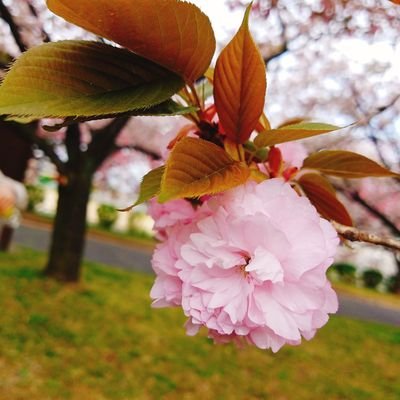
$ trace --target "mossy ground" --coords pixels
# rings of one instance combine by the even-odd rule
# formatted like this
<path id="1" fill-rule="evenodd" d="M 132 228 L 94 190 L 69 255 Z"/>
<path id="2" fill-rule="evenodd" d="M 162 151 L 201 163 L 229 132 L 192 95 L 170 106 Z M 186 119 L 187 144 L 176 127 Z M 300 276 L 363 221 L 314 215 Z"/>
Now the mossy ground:
<path id="1" fill-rule="evenodd" d="M 400 329 L 393 327 L 333 316 L 327 325 L 318 332 L 316 338 L 297 347 L 288 347 L 275 354 L 253 348 L 237 348 L 233 345 L 215 346 L 202 334 L 194 338 L 186 337 L 183 327 L 184 319 L 179 309 L 151 309 L 148 295 L 153 279 L 150 275 L 127 272 L 93 263 L 85 263 L 82 283 L 75 286 L 64 286 L 41 277 L 40 270 L 46 260 L 44 254 L 24 249 L 16 249 L 10 254 L 0 254 L 0 400 L 32 400 L 65 399 L 84 400 L 123 399 L 197 399 L 201 400 L 234 399 L 310 400 L 335 399 L 400 400 Z"/>

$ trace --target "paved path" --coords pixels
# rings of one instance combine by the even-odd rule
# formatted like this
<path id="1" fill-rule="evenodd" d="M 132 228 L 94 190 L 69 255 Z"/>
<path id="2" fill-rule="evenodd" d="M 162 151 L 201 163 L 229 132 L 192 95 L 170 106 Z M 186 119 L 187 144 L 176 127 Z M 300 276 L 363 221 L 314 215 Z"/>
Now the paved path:
<path id="1" fill-rule="evenodd" d="M 132 247 L 127 244 L 121 244 L 116 241 L 111 241 L 104 239 L 89 237 L 86 243 L 85 254 L 85 258 L 89 260 L 118 267 L 129 270 L 137 270 L 145 272 L 152 272 L 150 261 L 151 253 L 147 250 Z M 44 226 L 38 226 L 29 222 L 25 224 L 15 231 L 14 241 L 19 244 L 39 250 L 48 251 L 50 243 L 50 233 L 48 228 Z"/>
<path id="2" fill-rule="evenodd" d="M 139 270 L 145 272 L 151 273 L 150 259 L 151 255 L 148 251 L 123 244 L 103 239 L 89 237 L 87 241 L 85 253 L 85 258 L 89 260 L 119 267 L 128 270 Z M 353 317 L 359 319 L 374 321 L 393 325 L 400 326 L 400 309 L 385 307 L 347 295 L 339 294 L 339 314 Z M 15 242 L 22 245 L 44 251 L 48 250 L 50 238 L 49 228 L 40 226 L 30 223 L 26 223 L 17 230 L 15 236 Z"/>

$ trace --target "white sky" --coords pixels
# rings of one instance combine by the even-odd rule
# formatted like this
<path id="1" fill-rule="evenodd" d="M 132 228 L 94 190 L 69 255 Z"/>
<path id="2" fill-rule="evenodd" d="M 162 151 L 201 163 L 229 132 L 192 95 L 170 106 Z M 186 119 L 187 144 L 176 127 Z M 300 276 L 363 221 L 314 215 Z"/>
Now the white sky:
<path id="1" fill-rule="evenodd" d="M 244 9 L 240 8 L 232 11 L 225 0 L 188 0 L 192 3 L 197 5 L 210 19 L 217 41 L 220 46 L 228 43 L 241 24 L 243 17 Z M 351 61 L 363 64 L 375 60 L 392 63 L 396 70 L 400 70 L 400 43 L 395 50 L 388 42 L 369 43 L 360 39 L 348 39 L 344 41 L 338 41 L 335 48 L 341 52 L 348 55 Z M 260 30 L 260 25 L 256 23 L 252 24 L 250 15 L 250 29 L 258 33 L 262 38 L 263 34 Z"/>

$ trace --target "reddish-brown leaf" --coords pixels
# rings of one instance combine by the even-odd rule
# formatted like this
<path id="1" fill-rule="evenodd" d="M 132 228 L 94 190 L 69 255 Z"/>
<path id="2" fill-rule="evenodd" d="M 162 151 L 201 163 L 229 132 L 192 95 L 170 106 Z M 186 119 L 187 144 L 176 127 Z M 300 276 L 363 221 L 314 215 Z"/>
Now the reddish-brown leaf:
<path id="1" fill-rule="evenodd" d="M 352 226 L 353 224 L 351 217 L 342 203 L 337 199 L 335 191 L 331 184 L 321 175 L 313 173 L 309 173 L 301 176 L 298 181 L 305 194 L 321 215 L 323 217 L 329 220 L 333 220 L 344 225 Z"/>
<path id="2" fill-rule="evenodd" d="M 278 125 L 277 129 L 280 129 L 287 126 L 298 124 L 305 122 L 306 122 L 306 118 L 302 118 L 298 117 L 299 118 L 294 117 L 296 118 L 293 118 L 286 120 L 280 124 Z"/>
<path id="3" fill-rule="evenodd" d="M 303 162 L 303 168 L 315 169 L 325 174 L 335 176 L 347 178 L 380 177 L 400 177 L 400 175 L 381 166 L 375 162 L 364 156 L 353 152 L 337 150 L 324 150 L 311 155 Z"/>
<path id="4" fill-rule="evenodd" d="M 209 65 L 215 50 L 215 37 L 209 19 L 199 8 L 190 3 L 178 0 L 47 0 L 48 7 L 55 13 L 70 22 L 98 35 L 113 41 L 146 58 L 155 62 L 184 77 L 187 81 L 192 82 L 198 78 L 205 72 Z"/>
<path id="5" fill-rule="evenodd" d="M 251 5 L 247 9 L 241 28 L 236 35 L 222 52 L 217 62 L 214 74 L 214 98 L 221 124 L 229 139 L 237 143 L 244 143 L 255 129 L 262 114 L 264 105 L 266 88 L 266 77 L 264 61 L 249 31 L 248 22 Z"/>
<path id="6" fill-rule="evenodd" d="M 266 130 L 260 133 L 256 138 L 254 142 L 258 147 L 265 147 L 287 142 L 308 138 L 338 130 L 343 128 L 327 124 L 310 122 L 301 122 L 290 125 L 285 125 L 277 129 Z"/>
<path id="7" fill-rule="evenodd" d="M 250 175 L 250 169 L 242 162 L 236 161 L 225 151 L 220 147 L 210 142 L 201 139 L 186 137 L 179 141 L 174 147 L 167 161 L 164 175 L 161 184 L 161 190 L 158 199 L 162 202 L 178 198 L 194 197 L 221 192 L 246 182 Z"/>
<path id="8" fill-rule="evenodd" d="M 271 126 L 269 121 L 266 115 L 263 113 L 260 118 L 255 128 L 255 130 L 259 133 L 267 130 L 271 130 Z"/>

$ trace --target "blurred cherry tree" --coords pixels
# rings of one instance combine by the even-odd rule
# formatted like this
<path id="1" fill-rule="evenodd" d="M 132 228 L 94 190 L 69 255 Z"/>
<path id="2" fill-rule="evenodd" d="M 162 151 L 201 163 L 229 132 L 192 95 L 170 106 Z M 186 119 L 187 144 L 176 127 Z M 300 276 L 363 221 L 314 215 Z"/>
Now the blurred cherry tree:
<path id="1" fill-rule="evenodd" d="M 341 134 L 312 141 L 314 147 L 345 147 L 358 150 L 380 161 L 391 169 L 398 170 L 400 166 L 400 79 L 398 72 L 400 65 L 400 45 L 397 40 L 400 29 L 400 8 L 387 1 L 354 1 L 310 0 L 300 2 L 292 0 L 258 0 L 253 3 L 257 14 L 251 18 L 254 34 L 260 45 L 267 68 L 268 82 L 267 105 L 272 123 L 276 126 L 287 120 L 304 117 L 344 125 L 356 123 Z M 161 157 L 168 139 L 168 124 L 174 125 L 177 120 L 154 122 L 154 118 L 139 118 L 132 120 L 71 127 L 61 139 L 67 157 L 63 160 L 55 150 L 53 136 L 22 133 L 33 143 L 41 148 L 57 167 L 63 184 L 63 177 L 77 174 L 82 168 L 82 163 L 101 146 L 104 150 L 95 162 L 90 161 L 90 172 L 85 181 L 86 188 L 98 169 L 98 183 L 102 182 L 109 169 L 131 161 L 126 152 L 115 156 L 100 168 L 104 160 L 116 150 L 125 149 L 147 153 L 151 161 Z M 4 70 L 8 62 L 28 48 L 41 42 L 66 38 L 94 38 L 90 34 L 55 17 L 49 12 L 42 1 L 30 0 L 0 0 L 0 65 Z M 374 182 L 372 190 L 365 181 L 357 185 L 340 184 L 343 196 L 359 206 L 360 224 L 368 214 L 379 222 L 379 227 L 396 236 L 400 236 L 399 210 L 397 204 L 399 181 Z M 76 241 L 72 250 L 81 256 L 83 246 L 84 224 L 77 230 L 82 233 L 73 239 L 64 237 L 65 225 L 72 222 L 67 212 L 55 227 L 56 246 L 54 240 L 47 272 L 62 270 L 66 280 L 76 279 L 79 269 L 72 273 L 70 266 L 80 260 L 66 260 L 60 268 L 60 243 Z M 225 0 L 234 11 L 244 7 L 245 1 Z M 79 221 L 85 217 L 84 205 L 90 193 L 86 190 L 86 200 L 80 203 Z M 105 129 L 111 129 L 110 135 L 99 135 Z M 140 133 L 145 129 L 147 140 Z M 160 141 L 160 131 L 165 134 Z M 83 134 L 85 145 L 81 147 Z"/>
<path id="2" fill-rule="evenodd" d="M 75 281 L 79 279 L 80 267 L 84 246 L 86 227 L 86 212 L 94 175 L 108 156 L 119 150 L 116 140 L 121 130 L 128 123 L 129 117 L 88 124 L 76 124 L 55 133 L 43 131 L 41 122 L 27 125 L 4 122 L 11 130 L 43 152 L 55 166 L 59 175 L 58 193 L 59 197 L 48 263 L 45 270 L 45 274 L 64 281 Z M 93 36 L 53 16 L 47 9 L 42 1 L 1 1 L 0 0 L 0 64 L 3 75 L 9 62 L 27 49 L 44 41 L 58 40 L 64 37 L 88 38 Z M 7 143 L 1 145 L 6 147 Z"/>
<path id="3" fill-rule="evenodd" d="M 305 145 L 317 147 L 344 148 L 360 152 L 395 170 L 400 170 L 400 77 L 398 73 L 400 66 L 400 44 L 398 40 L 400 29 L 400 8 L 388 1 L 309 0 L 301 2 L 290 0 L 255 0 L 254 7 L 258 16 L 253 20 L 254 32 L 262 50 L 269 80 L 267 103 L 269 107 L 271 121 L 276 125 L 290 119 L 305 117 L 315 120 L 329 120 L 342 125 L 357 123 L 337 135 L 310 142 L 304 141 Z M 398 179 L 377 181 L 365 180 L 341 183 L 340 189 L 358 226 L 400 237 L 400 183 Z M 245 2 L 240 0 L 227 0 L 228 5 L 234 10 L 245 7 Z M 399 272 L 397 276 L 397 291 L 400 291 L 400 256 L 393 253 Z"/>

